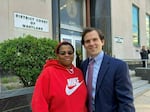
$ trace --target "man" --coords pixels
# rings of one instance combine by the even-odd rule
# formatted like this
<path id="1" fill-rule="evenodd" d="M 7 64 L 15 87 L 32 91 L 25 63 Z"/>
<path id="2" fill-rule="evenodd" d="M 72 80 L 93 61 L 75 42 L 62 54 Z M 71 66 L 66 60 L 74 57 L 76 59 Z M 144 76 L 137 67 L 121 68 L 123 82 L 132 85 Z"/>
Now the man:
<path id="1" fill-rule="evenodd" d="M 148 54 L 150 53 L 149 49 L 147 50 L 145 46 L 142 46 L 140 53 L 140 54 L 142 61 L 142 66 L 145 67 L 147 66 L 146 63 L 148 60 L 149 59 Z"/>
<path id="2" fill-rule="evenodd" d="M 87 28 L 83 30 L 82 39 L 82 43 L 84 46 L 88 54 L 89 58 L 84 61 L 81 65 L 81 70 L 84 72 L 86 83 L 88 79 L 88 70 L 89 62 L 91 58 L 94 59 L 93 71 L 92 76 L 93 74 L 92 81 L 92 92 L 91 90 L 90 92 L 88 88 L 89 95 L 89 100 L 91 97 L 92 101 L 88 100 L 88 107 L 92 108 L 89 108 L 89 112 L 135 112 L 135 110 L 133 102 L 133 91 L 131 81 L 130 79 L 128 67 L 126 63 L 118 59 L 116 59 L 105 54 L 103 50 L 102 49 L 104 45 L 104 36 L 101 31 L 95 28 Z M 87 89 L 89 84 L 87 82 Z"/>

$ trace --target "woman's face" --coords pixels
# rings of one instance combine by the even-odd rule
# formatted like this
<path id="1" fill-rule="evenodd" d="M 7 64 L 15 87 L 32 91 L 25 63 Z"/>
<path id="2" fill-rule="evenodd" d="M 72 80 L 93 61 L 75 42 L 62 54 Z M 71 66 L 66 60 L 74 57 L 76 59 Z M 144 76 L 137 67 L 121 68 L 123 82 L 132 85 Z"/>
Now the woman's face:
<path id="1" fill-rule="evenodd" d="M 58 53 L 57 56 L 58 59 L 60 64 L 64 66 L 69 68 L 72 64 L 72 62 L 74 58 L 74 53 L 72 47 L 69 45 L 62 45 L 60 48 Z"/>

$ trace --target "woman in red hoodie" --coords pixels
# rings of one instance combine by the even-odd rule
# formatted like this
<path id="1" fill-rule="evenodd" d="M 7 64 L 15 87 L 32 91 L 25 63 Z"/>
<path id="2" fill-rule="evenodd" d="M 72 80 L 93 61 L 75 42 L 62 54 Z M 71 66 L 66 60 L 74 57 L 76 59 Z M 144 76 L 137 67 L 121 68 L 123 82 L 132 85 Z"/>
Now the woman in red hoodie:
<path id="1" fill-rule="evenodd" d="M 47 60 L 45 65 L 44 65 L 43 69 L 36 82 L 35 87 L 32 98 L 32 112 L 87 112 L 86 104 L 87 92 L 86 86 L 84 81 L 82 72 L 76 67 L 72 64 L 74 57 L 74 49 L 72 45 L 68 42 L 62 42 L 57 46 L 56 50 L 57 60 Z"/>

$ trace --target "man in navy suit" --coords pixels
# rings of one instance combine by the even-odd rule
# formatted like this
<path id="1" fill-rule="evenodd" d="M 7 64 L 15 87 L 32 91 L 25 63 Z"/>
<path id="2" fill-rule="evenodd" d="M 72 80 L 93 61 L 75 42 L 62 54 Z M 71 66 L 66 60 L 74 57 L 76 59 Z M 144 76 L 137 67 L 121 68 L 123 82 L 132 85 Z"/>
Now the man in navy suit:
<path id="1" fill-rule="evenodd" d="M 93 75 L 92 82 L 92 93 L 90 94 L 92 98 L 92 101 L 87 104 L 91 103 L 92 107 L 92 111 L 89 110 L 89 112 L 135 112 L 135 110 L 133 102 L 133 90 L 129 74 L 129 70 L 127 65 L 124 61 L 111 57 L 104 53 L 103 49 L 102 49 L 104 45 L 104 36 L 100 30 L 95 28 L 85 28 L 82 34 L 82 43 L 84 46 L 87 52 L 88 57 L 81 65 L 81 70 L 83 71 L 85 78 L 85 79 L 87 83 L 88 71 L 87 73 L 90 58 L 94 59 Z"/>

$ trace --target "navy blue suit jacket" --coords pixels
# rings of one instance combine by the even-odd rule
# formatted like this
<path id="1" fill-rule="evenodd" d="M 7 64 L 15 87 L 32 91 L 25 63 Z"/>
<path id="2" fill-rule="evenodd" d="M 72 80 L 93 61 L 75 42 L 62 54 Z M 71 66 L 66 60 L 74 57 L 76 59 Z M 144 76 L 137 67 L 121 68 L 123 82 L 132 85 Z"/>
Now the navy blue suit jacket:
<path id="1" fill-rule="evenodd" d="M 126 63 L 125 62 L 118 59 L 113 58 L 105 54 L 102 62 L 101 67 L 99 70 L 98 75 L 96 87 L 95 102 L 95 112 L 135 112 L 135 110 L 133 102 L 133 93 L 131 81 L 130 79 L 128 67 Z M 89 61 L 87 58 L 81 65 L 81 69 L 83 72 L 85 77 Z"/>

